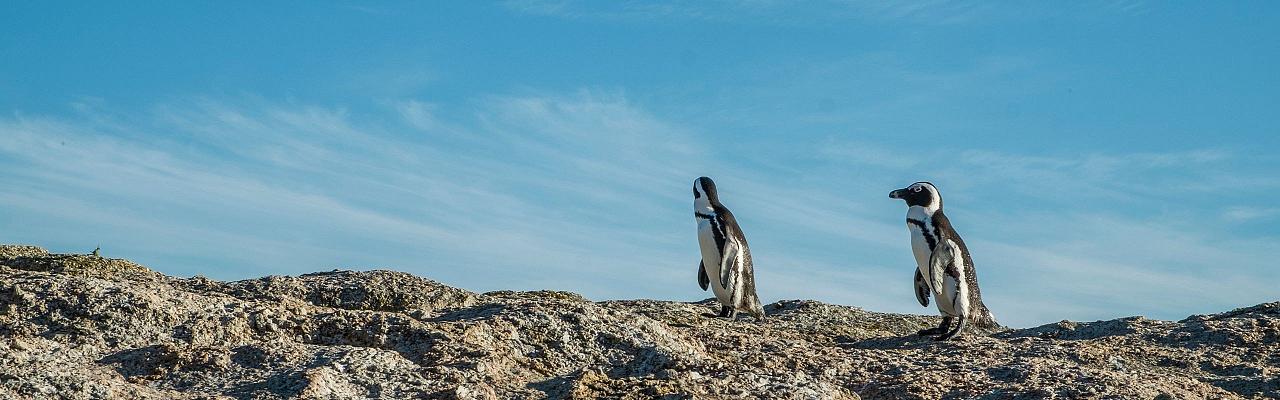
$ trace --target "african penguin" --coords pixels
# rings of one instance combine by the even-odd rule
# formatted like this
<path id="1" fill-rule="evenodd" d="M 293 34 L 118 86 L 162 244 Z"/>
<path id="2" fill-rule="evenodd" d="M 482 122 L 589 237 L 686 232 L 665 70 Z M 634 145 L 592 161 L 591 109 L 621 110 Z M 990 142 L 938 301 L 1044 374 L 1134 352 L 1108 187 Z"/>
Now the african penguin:
<path id="1" fill-rule="evenodd" d="M 917 182 L 906 188 L 895 190 L 889 193 L 890 198 L 904 200 L 908 206 L 906 223 L 910 231 L 912 248 L 917 264 L 914 280 L 915 295 L 921 306 L 927 306 L 931 295 L 936 297 L 936 305 L 943 319 L 939 327 L 920 331 L 919 335 L 938 335 L 934 340 L 949 340 L 960 335 L 968 324 L 986 328 L 998 326 L 992 315 L 982 301 L 976 274 L 969 251 L 944 214 L 942 198 L 937 188 L 929 182 Z M 949 328 L 953 319 L 959 320 L 954 329 Z"/>
<path id="2" fill-rule="evenodd" d="M 694 213 L 698 228 L 698 236 L 702 257 L 698 270 L 698 283 L 704 291 L 710 286 L 722 307 L 719 314 L 704 313 L 705 316 L 735 318 L 738 311 L 749 313 L 759 321 L 763 321 L 765 314 L 756 293 L 751 255 L 745 238 L 732 213 L 720 202 L 715 184 L 710 178 L 701 177 L 694 181 Z"/>

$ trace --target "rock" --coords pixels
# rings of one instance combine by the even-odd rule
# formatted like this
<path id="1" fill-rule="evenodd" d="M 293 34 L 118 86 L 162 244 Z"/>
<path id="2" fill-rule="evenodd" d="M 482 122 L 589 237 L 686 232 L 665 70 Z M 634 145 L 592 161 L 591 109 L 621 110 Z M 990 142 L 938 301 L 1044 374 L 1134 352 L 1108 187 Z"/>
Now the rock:
<path id="1" fill-rule="evenodd" d="M 44 249 L 36 246 L 18 245 L 0 245 L 0 259 L 11 259 L 27 257 L 43 257 L 48 255 L 48 252 Z"/>
<path id="2" fill-rule="evenodd" d="M 714 300 L 691 303 L 645 300 L 591 302 L 574 293 L 555 291 L 474 293 L 395 271 L 338 271 L 227 282 L 168 277 L 126 260 L 49 253 L 33 246 L 0 246 L 0 385 L 1 398 L 317 398 L 456 398 L 461 399 L 572 398 L 670 399 L 707 398 L 829 399 L 1036 398 L 1280 398 L 1280 381 L 1272 364 L 1280 355 L 1280 301 L 1172 322 L 1134 317 L 1086 323 L 1066 321 L 1034 328 L 973 333 L 958 342 L 936 343 L 913 333 L 938 324 L 937 317 L 882 313 L 806 300 L 785 300 L 765 306 L 769 317 L 764 323 L 701 318 L 714 307 Z"/>

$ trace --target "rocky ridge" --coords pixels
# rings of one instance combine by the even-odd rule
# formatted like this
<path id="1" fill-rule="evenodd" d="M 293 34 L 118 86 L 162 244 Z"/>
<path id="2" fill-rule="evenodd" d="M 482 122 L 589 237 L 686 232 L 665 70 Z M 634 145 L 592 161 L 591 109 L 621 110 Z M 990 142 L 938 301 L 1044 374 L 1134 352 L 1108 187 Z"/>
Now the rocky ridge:
<path id="1" fill-rule="evenodd" d="M 957 342 L 937 343 L 912 334 L 937 323 L 936 317 L 880 313 L 804 300 L 784 301 L 766 306 L 767 322 L 713 320 L 699 316 L 713 304 L 643 300 L 591 302 L 574 293 L 550 291 L 473 293 L 405 273 L 389 271 L 338 271 L 227 282 L 166 276 L 129 261 L 86 255 L 52 254 L 33 246 L 0 246 L 0 398 L 142 399 L 199 398 L 269 399 L 290 398 L 758 398 L 805 399 L 1064 398 L 1182 399 L 1280 398 L 1280 301 L 1212 315 L 1198 315 L 1174 322 L 1135 317 L 1095 322 L 1063 322 L 1032 328 L 972 334 Z"/>

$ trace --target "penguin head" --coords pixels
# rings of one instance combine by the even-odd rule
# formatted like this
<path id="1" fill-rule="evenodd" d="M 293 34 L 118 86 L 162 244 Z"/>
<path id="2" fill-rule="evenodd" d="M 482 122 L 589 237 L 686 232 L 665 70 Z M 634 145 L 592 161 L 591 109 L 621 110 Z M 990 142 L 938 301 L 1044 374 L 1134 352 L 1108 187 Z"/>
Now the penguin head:
<path id="1" fill-rule="evenodd" d="M 708 206 L 719 201 L 715 184 L 709 177 L 699 177 L 694 181 L 693 189 L 695 205 Z"/>
<path id="2" fill-rule="evenodd" d="M 905 188 L 895 190 L 889 193 L 889 198 L 904 200 L 908 206 L 917 206 L 922 207 L 931 212 L 942 208 L 942 199 L 938 190 L 931 182 L 917 182 Z"/>

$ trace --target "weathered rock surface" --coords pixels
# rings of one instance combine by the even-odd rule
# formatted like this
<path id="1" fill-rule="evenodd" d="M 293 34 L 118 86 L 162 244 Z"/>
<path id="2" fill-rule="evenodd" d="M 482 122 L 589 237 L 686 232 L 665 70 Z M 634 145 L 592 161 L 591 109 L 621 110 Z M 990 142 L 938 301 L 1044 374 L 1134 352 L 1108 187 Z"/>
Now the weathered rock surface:
<path id="1" fill-rule="evenodd" d="M 1280 397 L 1280 301 L 1171 323 L 1136 317 L 1090 323 L 1064 322 L 1033 328 L 967 336 L 960 342 L 936 343 L 912 334 L 937 323 L 934 317 L 880 313 L 810 301 L 784 301 L 767 306 L 768 322 L 710 320 L 698 314 L 712 310 L 711 302 L 687 303 L 648 300 L 592 302 L 572 293 L 550 291 L 473 293 L 407 274 L 388 271 L 339 271 L 233 282 L 168 277 L 131 262 L 88 255 L 57 255 L 31 246 L 0 246 L 0 398 L 226 398 L 249 399 L 304 398 L 781 398 L 790 399 L 1079 398 L 1172 399 Z"/>

